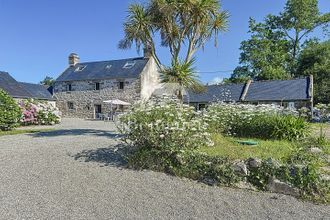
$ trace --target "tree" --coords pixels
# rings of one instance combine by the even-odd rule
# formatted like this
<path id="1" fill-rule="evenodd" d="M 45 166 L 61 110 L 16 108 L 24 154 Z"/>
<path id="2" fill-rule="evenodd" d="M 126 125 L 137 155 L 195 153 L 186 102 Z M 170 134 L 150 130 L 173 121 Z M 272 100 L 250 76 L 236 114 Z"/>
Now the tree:
<path id="1" fill-rule="evenodd" d="M 173 61 L 172 65 L 170 67 L 166 67 L 161 70 L 161 82 L 164 83 L 173 83 L 178 85 L 179 87 L 179 92 L 177 95 L 178 97 L 182 102 L 183 98 L 183 91 L 186 87 L 196 92 L 200 92 L 203 91 L 203 87 L 199 81 L 197 75 L 195 74 L 196 72 L 193 66 L 194 62 L 194 59 L 193 59 L 187 62 L 180 62 Z"/>
<path id="2" fill-rule="evenodd" d="M 242 65 L 237 67 L 231 77 L 230 81 L 235 82 L 240 82 L 247 79 L 267 80 L 276 79 L 286 79 L 290 77 L 287 70 L 288 55 L 287 50 L 288 52 L 289 42 L 284 37 L 284 32 L 273 28 L 276 25 L 274 16 L 269 15 L 265 20 L 264 23 L 257 23 L 254 19 L 250 19 L 249 24 L 249 33 L 251 33 L 251 39 L 241 42 L 241 48 L 240 63 Z"/>
<path id="3" fill-rule="evenodd" d="M 187 45 L 184 61 L 188 62 L 193 58 L 195 53 L 204 46 L 206 42 L 213 38 L 216 46 L 219 32 L 227 30 L 228 14 L 226 11 L 221 11 L 219 0 L 196 0 L 192 1 L 182 0 L 150 0 L 146 6 L 138 4 L 133 4 L 129 7 L 128 16 L 124 24 L 125 38 L 119 42 L 119 48 L 124 49 L 131 48 L 134 43 L 139 51 L 142 46 L 151 49 L 153 56 L 161 68 L 161 63 L 156 53 L 155 39 L 158 32 L 161 38 L 161 46 L 169 48 L 173 61 L 178 63 L 180 54 L 183 53 L 183 46 Z"/>
<path id="4" fill-rule="evenodd" d="M 305 76 L 312 75 L 314 76 L 315 98 L 315 103 L 330 103 L 330 40 L 320 43 L 313 41 L 308 43 L 302 51 L 298 59 L 298 63 L 297 72 L 301 76 Z"/>
<path id="5" fill-rule="evenodd" d="M 22 113 L 18 105 L 14 99 L 7 94 L 4 90 L 0 89 L 0 113 L 1 111 L 0 118 L 0 130 L 10 130 L 15 127 L 16 127 L 22 115 Z"/>
<path id="6" fill-rule="evenodd" d="M 227 29 L 228 12 L 221 10 L 220 4 L 219 0 L 149 0 L 146 6 L 138 4 L 132 4 L 129 8 L 128 12 L 129 14 L 124 24 L 124 29 L 125 35 L 124 39 L 120 41 L 119 48 L 124 49 L 130 49 L 134 44 L 139 52 L 142 46 L 149 49 L 159 68 L 163 74 L 172 73 L 177 70 L 179 66 L 183 68 L 192 65 L 195 53 L 200 49 L 204 47 L 205 43 L 212 39 L 215 39 L 215 46 L 217 46 L 218 33 Z M 168 48 L 172 59 L 172 67 L 164 67 L 157 53 L 155 40 L 159 34 L 161 41 L 161 46 Z M 169 82 L 176 81 L 181 81 L 183 76 L 179 73 L 163 77 L 165 83 L 165 79 L 171 79 Z M 184 81 L 189 81 L 193 78 L 188 78 Z M 172 79 L 176 75 L 176 80 Z M 185 76 L 190 76 L 190 73 Z"/>
<path id="7" fill-rule="evenodd" d="M 323 27 L 325 31 L 330 20 L 330 13 L 320 14 L 318 7 L 318 0 L 288 0 L 284 9 L 279 15 L 268 15 L 263 23 L 256 23 L 252 18 L 250 21 L 250 28 L 251 38 L 242 42 L 241 47 L 240 66 L 235 70 L 230 79 L 233 82 L 237 81 L 237 78 L 243 78 L 266 79 L 284 79 L 299 76 L 299 72 L 297 71 L 298 59 L 302 46 L 309 40 L 308 35 L 314 31 L 318 27 Z"/>
<path id="8" fill-rule="evenodd" d="M 42 85 L 51 86 L 53 85 L 55 81 L 52 77 L 47 76 L 43 79 L 45 80 L 40 81 L 41 86 Z"/>
<path id="9" fill-rule="evenodd" d="M 299 54 L 301 46 L 305 37 L 310 33 L 314 31 L 318 27 L 322 26 L 326 27 L 330 20 L 330 13 L 328 13 L 321 15 L 318 8 L 318 0 L 288 0 L 285 7 L 283 11 L 278 18 L 279 22 L 279 28 L 284 32 L 291 43 L 291 51 L 290 51 L 293 62 L 295 62 Z"/>

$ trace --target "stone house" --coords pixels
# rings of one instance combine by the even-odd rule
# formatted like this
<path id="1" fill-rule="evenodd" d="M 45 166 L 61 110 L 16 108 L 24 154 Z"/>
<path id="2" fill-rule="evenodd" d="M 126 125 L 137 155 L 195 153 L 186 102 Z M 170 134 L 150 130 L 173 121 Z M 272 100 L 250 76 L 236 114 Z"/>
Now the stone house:
<path id="1" fill-rule="evenodd" d="M 196 107 L 195 108 L 199 110 L 207 107 L 210 103 L 217 102 L 232 102 L 252 104 L 274 104 L 297 109 L 304 107 L 310 108 L 312 111 L 313 103 L 313 75 L 308 77 L 288 80 L 251 81 L 240 84 L 231 84 L 209 85 L 206 86 L 206 91 L 202 93 L 196 93 L 189 91 L 185 98 L 185 102 Z"/>
<path id="2" fill-rule="evenodd" d="M 148 100 L 159 83 L 159 75 L 156 63 L 146 50 L 143 57 L 118 60 L 91 62 L 81 62 L 77 54 L 70 54 L 69 59 L 69 67 L 55 80 L 53 91 L 54 96 L 57 100 L 57 105 L 64 117 L 95 118 L 102 114 L 108 114 L 114 106 L 104 103 L 104 101 L 118 99 L 133 104 L 142 100 Z M 122 110 L 124 106 L 115 106 Z"/>
<path id="3" fill-rule="evenodd" d="M 45 86 L 38 84 L 27 83 L 21 82 L 16 81 L 10 74 L 6 72 L 0 71 L 0 89 L 2 89 L 8 93 L 13 98 L 18 101 L 29 99 L 33 99 L 47 102 L 55 107 L 56 107 L 56 101 L 53 97 L 50 91 Z"/>

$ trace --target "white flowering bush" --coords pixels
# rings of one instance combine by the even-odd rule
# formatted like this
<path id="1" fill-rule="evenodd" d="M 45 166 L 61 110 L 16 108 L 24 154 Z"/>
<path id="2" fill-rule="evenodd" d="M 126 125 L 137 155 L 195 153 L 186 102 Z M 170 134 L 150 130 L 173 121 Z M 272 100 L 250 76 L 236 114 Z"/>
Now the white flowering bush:
<path id="1" fill-rule="evenodd" d="M 55 107 L 49 103 L 40 101 L 32 100 L 34 99 L 30 99 L 28 100 L 20 101 L 19 104 L 20 107 L 22 112 L 21 124 L 26 125 L 52 125 L 60 123 L 61 119 L 61 112 Z"/>
<path id="2" fill-rule="evenodd" d="M 134 106 L 130 112 L 120 117 L 119 129 L 123 135 L 125 141 L 137 149 L 136 160 L 131 160 L 145 163 L 152 164 L 158 167 L 171 166 L 176 163 L 180 163 L 180 154 L 190 150 L 194 150 L 200 147 L 210 146 L 214 145 L 208 132 L 208 125 L 202 118 L 201 113 L 194 111 L 194 108 L 185 105 L 181 105 L 174 102 L 151 102 Z M 140 164 L 138 167 L 146 167 Z"/>
<path id="3" fill-rule="evenodd" d="M 207 111 L 204 112 L 204 119 L 210 126 L 210 132 L 219 132 L 228 135 L 243 137 L 250 137 L 270 139 L 285 139 L 292 140 L 301 138 L 307 135 L 308 131 L 308 125 L 302 117 L 299 117 L 298 112 L 275 105 L 256 105 L 234 104 L 217 103 L 210 106 Z"/>
<path id="4" fill-rule="evenodd" d="M 330 121 L 330 104 L 317 104 L 314 109 L 314 111 L 319 118 L 320 118 L 320 122 L 323 122 Z"/>

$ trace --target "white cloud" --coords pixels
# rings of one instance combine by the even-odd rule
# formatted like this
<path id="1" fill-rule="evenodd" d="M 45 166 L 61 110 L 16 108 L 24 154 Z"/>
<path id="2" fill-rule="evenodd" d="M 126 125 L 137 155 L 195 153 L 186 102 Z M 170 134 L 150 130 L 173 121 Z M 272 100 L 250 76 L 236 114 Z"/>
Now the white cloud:
<path id="1" fill-rule="evenodd" d="M 218 84 L 222 83 L 224 79 L 221 77 L 216 77 L 210 81 L 209 84 L 210 85 Z"/>

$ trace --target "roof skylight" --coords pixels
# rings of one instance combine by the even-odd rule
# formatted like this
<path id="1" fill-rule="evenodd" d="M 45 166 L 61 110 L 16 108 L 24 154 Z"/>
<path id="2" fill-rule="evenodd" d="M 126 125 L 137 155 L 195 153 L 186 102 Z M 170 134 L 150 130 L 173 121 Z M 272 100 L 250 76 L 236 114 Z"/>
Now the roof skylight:
<path id="1" fill-rule="evenodd" d="M 136 63 L 135 61 L 130 61 L 126 62 L 126 63 L 123 68 L 124 68 L 128 69 L 133 67 Z"/>
<path id="2" fill-rule="evenodd" d="M 75 70 L 75 72 L 78 72 L 82 71 L 87 67 L 85 66 L 78 66 Z"/>

